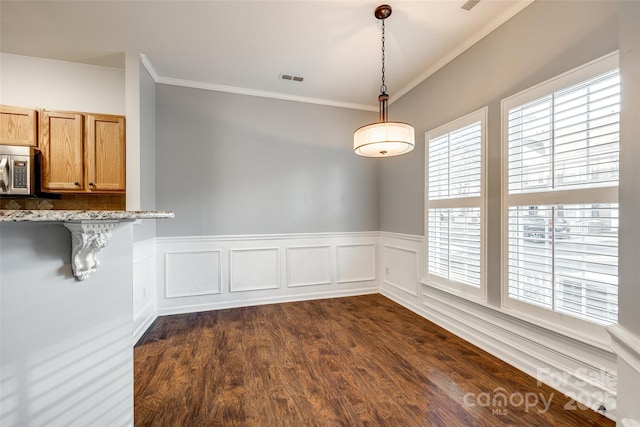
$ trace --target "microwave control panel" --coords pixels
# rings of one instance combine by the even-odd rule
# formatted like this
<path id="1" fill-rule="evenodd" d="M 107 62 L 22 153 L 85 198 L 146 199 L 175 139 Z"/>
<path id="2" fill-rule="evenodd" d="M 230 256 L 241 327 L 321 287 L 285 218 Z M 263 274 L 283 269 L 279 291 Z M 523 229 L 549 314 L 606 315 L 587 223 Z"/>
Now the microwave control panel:
<path id="1" fill-rule="evenodd" d="M 19 188 L 26 189 L 28 186 L 28 162 L 24 161 L 13 161 L 13 188 Z"/>

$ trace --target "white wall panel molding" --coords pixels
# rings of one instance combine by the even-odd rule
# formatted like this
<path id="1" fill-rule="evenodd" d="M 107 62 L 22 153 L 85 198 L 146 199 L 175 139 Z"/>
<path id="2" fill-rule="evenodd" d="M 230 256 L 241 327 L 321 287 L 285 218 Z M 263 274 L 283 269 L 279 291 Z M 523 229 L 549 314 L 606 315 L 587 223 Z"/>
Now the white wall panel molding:
<path id="1" fill-rule="evenodd" d="M 155 257 L 155 239 L 149 239 L 133 243 L 133 262 L 136 263 L 141 261 L 147 258 L 151 258 Z"/>
<path id="2" fill-rule="evenodd" d="M 353 233 L 316 233 L 218 236 L 188 236 L 159 238 L 155 239 L 158 278 L 157 285 L 157 312 L 161 315 L 192 312 L 272 303 L 377 293 L 379 288 L 376 278 L 376 249 L 379 239 L 377 232 L 357 232 Z M 339 263 L 347 278 L 365 280 L 338 282 L 337 272 Z M 219 260 L 220 269 L 213 271 L 194 268 L 198 265 L 217 265 Z M 208 258 L 214 252 L 219 254 L 214 263 Z M 184 274 L 191 274 L 189 281 L 185 281 Z M 175 258 L 175 253 L 184 254 L 182 258 Z M 187 293 L 186 286 L 192 286 Z"/>
<path id="3" fill-rule="evenodd" d="M 380 232 L 380 243 L 381 249 L 379 263 L 380 266 L 379 275 L 382 279 L 381 285 L 381 289 L 385 289 L 389 287 L 408 293 L 412 298 L 417 299 L 419 295 L 419 283 L 420 273 L 422 266 L 423 240 L 423 236 L 384 232 Z"/>
<path id="4" fill-rule="evenodd" d="M 176 251 L 164 253 L 165 261 L 165 270 L 164 274 L 165 278 L 165 298 L 173 298 L 208 295 L 221 293 L 222 279 L 222 256 L 220 250 L 196 250 L 192 251 Z"/>
<path id="5" fill-rule="evenodd" d="M 418 284 L 417 280 L 418 270 L 418 250 L 384 244 L 382 249 L 385 262 L 383 281 L 386 284 L 408 293 L 414 296 L 418 297 Z"/>
<path id="6" fill-rule="evenodd" d="M 418 295 L 414 295 L 402 286 L 394 286 L 385 278 L 381 284 L 381 293 L 420 315 L 558 390 L 576 399 L 578 403 L 588 406 L 595 410 L 603 403 L 607 409 L 606 416 L 615 419 L 617 400 L 617 376 L 616 357 L 613 352 L 549 330 L 514 317 L 497 309 L 462 298 L 453 294 L 424 285 L 418 285 Z M 382 270 L 389 268 L 391 273 L 397 268 L 406 268 L 406 258 L 398 255 L 416 251 L 419 260 L 425 255 L 420 236 L 404 236 L 381 233 L 380 243 L 382 247 L 381 262 Z M 410 251 L 389 251 L 388 247 L 399 247 Z M 414 281 L 418 283 L 417 273 Z"/>
<path id="7" fill-rule="evenodd" d="M 376 248 L 377 244 L 355 243 L 351 244 L 339 244 L 336 248 L 337 274 L 337 282 L 342 283 L 372 281 L 376 280 Z"/>
<path id="8" fill-rule="evenodd" d="M 319 245 L 317 246 L 288 246 L 286 263 L 287 267 L 287 286 L 290 287 L 304 286 L 327 285 L 332 283 L 332 266 L 331 245 Z"/>
<path id="9" fill-rule="evenodd" d="M 275 289 L 280 289 L 280 250 L 277 246 L 273 248 L 252 248 L 230 249 L 230 292 L 253 291 Z"/>
<path id="10" fill-rule="evenodd" d="M 135 344 L 157 317 L 156 300 L 156 276 L 155 239 L 150 239 L 134 243 L 133 250 L 133 341 Z"/>

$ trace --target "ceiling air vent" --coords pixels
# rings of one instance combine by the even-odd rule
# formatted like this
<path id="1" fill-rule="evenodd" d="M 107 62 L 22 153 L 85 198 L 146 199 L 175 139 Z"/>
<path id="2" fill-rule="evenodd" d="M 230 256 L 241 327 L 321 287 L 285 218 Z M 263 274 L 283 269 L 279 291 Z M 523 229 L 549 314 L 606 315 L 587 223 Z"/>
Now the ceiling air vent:
<path id="1" fill-rule="evenodd" d="M 481 0 L 469 0 L 461 6 L 461 8 L 468 11 L 470 10 L 477 5 L 480 1 Z"/>
<path id="2" fill-rule="evenodd" d="M 280 74 L 280 79 L 285 80 L 292 81 L 301 82 L 305 79 L 301 76 L 297 76 L 288 74 Z"/>

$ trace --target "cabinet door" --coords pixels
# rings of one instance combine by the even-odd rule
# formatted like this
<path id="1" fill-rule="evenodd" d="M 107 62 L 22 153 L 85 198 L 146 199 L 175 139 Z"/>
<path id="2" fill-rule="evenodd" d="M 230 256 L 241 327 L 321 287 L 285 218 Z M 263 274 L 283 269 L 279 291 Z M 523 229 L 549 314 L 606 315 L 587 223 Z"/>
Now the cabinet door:
<path id="1" fill-rule="evenodd" d="M 124 191 L 126 187 L 125 179 L 126 169 L 125 118 L 121 116 L 105 115 L 90 115 L 86 115 L 86 149 L 87 155 L 86 159 L 88 189 L 92 191 Z"/>
<path id="2" fill-rule="evenodd" d="M 0 144 L 26 146 L 31 146 L 35 147 L 37 144 L 37 110 L 24 108 L 0 105 Z"/>
<path id="3" fill-rule="evenodd" d="M 43 110 L 41 117 L 41 133 L 40 148 L 42 152 L 42 189 L 47 190 L 58 190 L 83 191 L 85 187 L 84 182 L 84 151 L 83 128 L 83 116 L 79 113 L 49 111 Z"/>

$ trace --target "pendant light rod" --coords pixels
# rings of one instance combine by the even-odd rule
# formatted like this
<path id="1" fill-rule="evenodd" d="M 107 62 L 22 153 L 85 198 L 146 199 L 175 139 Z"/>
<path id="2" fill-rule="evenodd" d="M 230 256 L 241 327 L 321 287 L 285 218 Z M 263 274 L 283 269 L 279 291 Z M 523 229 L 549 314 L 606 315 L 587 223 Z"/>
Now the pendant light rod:
<path id="1" fill-rule="evenodd" d="M 379 121 L 383 123 L 388 121 L 388 103 L 389 97 L 390 96 L 385 93 L 381 93 L 378 98 L 379 102 Z"/>

